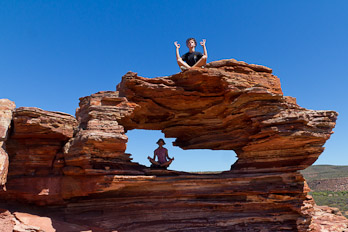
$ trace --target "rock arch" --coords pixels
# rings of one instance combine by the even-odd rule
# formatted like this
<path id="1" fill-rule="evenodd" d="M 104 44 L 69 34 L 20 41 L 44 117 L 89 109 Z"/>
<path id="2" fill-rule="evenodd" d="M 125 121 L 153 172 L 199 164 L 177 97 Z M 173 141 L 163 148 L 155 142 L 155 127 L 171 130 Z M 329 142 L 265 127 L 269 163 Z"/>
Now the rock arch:
<path id="1" fill-rule="evenodd" d="M 161 130 L 167 137 L 176 138 L 174 145 L 188 149 L 234 150 L 239 158 L 230 170 L 237 173 L 293 171 L 301 170 L 312 164 L 322 152 L 324 143 L 330 136 L 338 114 L 333 111 L 315 111 L 305 109 L 297 105 L 294 98 L 283 96 L 278 78 L 272 74 L 272 70 L 263 66 L 251 65 L 233 60 L 223 60 L 208 64 L 205 69 L 192 69 L 169 77 L 149 78 L 140 77 L 136 73 L 128 72 L 117 87 L 117 91 L 100 92 L 81 99 L 80 107 L 77 111 L 77 118 L 80 122 L 80 131 L 71 150 L 67 152 L 67 164 L 74 164 L 75 153 L 81 154 L 76 147 L 82 144 L 78 141 L 89 139 L 93 142 L 93 133 L 103 137 L 103 144 L 110 140 L 109 148 L 119 152 L 123 158 L 127 139 L 124 132 L 133 129 L 140 129 Z M 94 148 L 99 155 L 103 153 L 96 144 Z M 106 153 L 111 152 L 106 149 Z M 86 158 L 91 161 L 90 157 Z"/>
<path id="2" fill-rule="evenodd" d="M 312 164 L 322 152 L 324 143 L 331 135 L 337 116 L 337 112 L 307 110 L 297 105 L 294 98 L 283 96 L 279 80 L 268 67 L 230 60 L 210 62 L 205 68 L 195 68 L 167 77 L 145 78 L 129 71 L 117 87 L 117 91 L 103 91 L 81 98 L 79 107 L 76 112 L 76 120 L 68 115 L 28 108 L 15 110 L 11 135 L 6 142 L 9 148 L 10 168 L 7 194 L 0 191 L 0 198 L 10 200 L 17 199 L 42 205 L 55 204 L 62 215 L 71 222 L 104 230 L 136 231 L 307 231 L 314 228 L 313 222 L 315 203 L 307 194 L 309 190 L 302 175 L 298 172 Z M 189 173 L 171 171 L 157 172 L 131 161 L 130 154 L 125 153 L 127 141 L 126 130 L 143 129 L 160 130 L 168 137 L 176 138 L 175 145 L 185 149 L 234 150 L 239 158 L 230 171 L 215 175 L 197 175 Z M 31 160 L 25 154 L 35 154 L 38 145 L 49 144 L 55 148 L 49 158 L 54 171 L 50 172 L 48 164 L 42 168 L 37 160 Z M 25 159 L 33 165 L 30 171 L 24 170 L 11 176 L 11 156 L 13 164 L 20 164 Z M 34 144 L 28 144 L 27 139 L 35 136 Z M 32 132 L 25 128 L 36 128 Z M 344 223 L 338 225 L 345 229 Z"/>

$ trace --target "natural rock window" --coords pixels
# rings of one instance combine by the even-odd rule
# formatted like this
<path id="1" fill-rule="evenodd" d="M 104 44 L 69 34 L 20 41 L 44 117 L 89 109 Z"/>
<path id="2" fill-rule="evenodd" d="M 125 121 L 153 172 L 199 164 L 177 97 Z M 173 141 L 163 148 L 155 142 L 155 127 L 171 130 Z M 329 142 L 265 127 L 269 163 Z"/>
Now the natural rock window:
<path id="1" fill-rule="evenodd" d="M 342 215 L 330 213 L 329 209 L 317 207 L 308 193 L 309 189 L 300 171 L 311 165 L 323 151 L 323 146 L 332 133 L 337 116 L 335 111 L 308 110 L 297 105 L 294 98 L 283 96 L 279 79 L 273 75 L 271 69 L 260 65 L 252 65 L 231 59 L 211 62 L 204 68 L 193 68 L 168 77 L 144 78 L 132 72 L 126 73 L 116 91 L 103 91 L 81 98 L 75 117 L 57 112 L 51 112 L 29 107 L 13 109 L 0 103 L 1 160 L 7 161 L 9 156 L 9 171 L 6 185 L 7 191 L 0 191 L 0 197 L 3 202 L 21 201 L 22 205 L 35 204 L 43 206 L 42 215 L 46 215 L 48 205 L 55 205 L 49 209 L 51 214 L 58 215 L 57 223 L 71 227 L 63 231 L 89 230 L 104 231 L 304 231 L 328 230 L 341 231 L 347 230 L 347 221 Z M 198 174 L 167 170 L 156 171 L 131 160 L 131 154 L 126 152 L 127 142 L 132 144 L 127 135 L 138 129 L 155 130 L 163 132 L 167 138 L 174 138 L 175 147 L 196 153 L 198 149 L 235 152 L 238 157 L 231 170 L 217 174 Z M 6 182 L 7 167 L 0 164 L 1 183 Z M 170 155 L 176 156 L 175 151 L 170 149 Z M 146 149 L 146 153 L 152 153 L 153 149 Z M 10 120 L 13 127 L 8 130 Z"/>
<path id="2" fill-rule="evenodd" d="M 174 156 L 175 159 L 168 169 L 189 172 L 211 172 L 209 171 L 215 172 L 228 171 L 233 163 L 237 160 L 236 155 L 233 151 L 201 149 L 184 150 L 171 144 L 176 139 L 170 138 L 165 138 L 166 144 L 165 146 L 168 150 L 170 158 Z M 128 139 L 126 153 L 132 154 L 133 162 L 136 162 L 146 166 L 150 166 L 150 162 L 148 161 L 147 156 L 153 157 L 153 152 L 158 146 L 156 143 L 157 139 L 164 138 L 164 134 L 159 131 L 147 130 L 131 130 L 126 133 Z"/>

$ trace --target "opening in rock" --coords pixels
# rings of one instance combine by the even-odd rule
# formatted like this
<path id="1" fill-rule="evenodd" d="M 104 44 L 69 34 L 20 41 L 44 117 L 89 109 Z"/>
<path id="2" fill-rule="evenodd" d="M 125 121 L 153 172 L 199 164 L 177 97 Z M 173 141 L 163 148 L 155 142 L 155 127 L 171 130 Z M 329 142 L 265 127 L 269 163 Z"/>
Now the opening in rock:
<path id="1" fill-rule="evenodd" d="M 133 161 L 150 167 L 150 163 L 147 158 L 149 156 L 153 157 L 153 152 L 158 146 L 156 143 L 159 138 L 163 138 L 167 144 L 165 146 L 168 150 L 169 156 L 175 158 L 175 159 L 168 169 L 181 171 L 194 172 L 219 171 L 229 171 L 231 166 L 237 159 L 235 152 L 230 150 L 214 150 L 202 149 L 184 150 L 178 147 L 171 145 L 176 138 L 165 138 L 163 133 L 161 131 L 149 130 L 138 130 L 132 130 L 127 132 L 128 140 L 126 152 L 132 154 Z"/>

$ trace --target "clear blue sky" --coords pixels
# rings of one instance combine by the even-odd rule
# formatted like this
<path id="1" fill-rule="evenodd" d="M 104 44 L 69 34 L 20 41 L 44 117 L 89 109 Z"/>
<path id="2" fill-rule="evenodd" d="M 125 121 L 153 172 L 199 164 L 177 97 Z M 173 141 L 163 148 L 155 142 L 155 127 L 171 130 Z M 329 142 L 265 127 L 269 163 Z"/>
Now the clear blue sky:
<path id="1" fill-rule="evenodd" d="M 187 37 L 194 37 L 198 40 L 205 38 L 209 56 L 209 61 L 230 58 L 271 67 L 276 75 L 280 78 L 285 95 L 296 97 L 300 106 L 310 109 L 321 110 L 334 110 L 339 112 L 335 133 L 326 144 L 326 150 L 315 164 L 325 164 L 348 165 L 347 138 L 346 133 L 348 129 L 347 90 L 348 44 L 348 1 L 343 0 L 323 1 L 317 0 L 309 1 L 250 0 L 202 1 L 115 1 L 62 0 L 52 1 L 9 0 L 0 2 L 0 98 L 7 98 L 15 102 L 17 106 L 33 106 L 47 110 L 58 111 L 74 114 L 79 98 L 102 90 L 113 90 L 127 71 L 132 70 L 145 77 L 154 77 L 174 74 L 179 71 L 176 63 L 174 41 L 178 41 L 183 45 L 180 53 L 186 52 L 184 42 Z M 173 139 L 166 139 L 170 155 L 174 155 L 176 160 L 170 168 L 189 171 L 210 170 L 226 170 L 235 160 L 233 151 L 214 151 L 199 150 L 183 151 L 170 145 Z M 147 131 L 135 130 L 128 133 L 130 139 L 127 152 L 132 153 L 135 161 L 148 164 L 146 158 L 155 148 L 157 139 L 164 136 L 158 131 Z"/>

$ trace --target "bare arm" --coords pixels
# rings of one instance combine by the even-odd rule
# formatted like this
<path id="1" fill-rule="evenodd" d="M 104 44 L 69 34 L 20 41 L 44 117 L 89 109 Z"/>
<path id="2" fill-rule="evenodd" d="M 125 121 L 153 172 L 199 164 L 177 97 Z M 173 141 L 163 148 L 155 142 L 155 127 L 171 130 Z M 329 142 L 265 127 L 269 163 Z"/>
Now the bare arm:
<path id="1" fill-rule="evenodd" d="M 156 156 L 155 150 L 154 153 L 153 160 L 155 160 Z M 149 157 L 148 155 L 148 159 L 151 159 L 150 155 Z"/>
<path id="2" fill-rule="evenodd" d="M 205 56 L 206 59 L 208 56 L 206 47 L 205 42 L 206 44 L 206 39 L 203 39 L 202 42 L 199 43 L 202 45 L 204 53 L 203 56 Z"/>
<path id="3" fill-rule="evenodd" d="M 185 63 L 182 59 L 179 53 L 180 44 L 177 43 L 177 41 L 175 41 L 174 44 L 176 47 L 176 56 L 177 62 L 180 68 L 183 66 L 189 69 L 192 66 L 189 66 L 186 62 Z"/>
<path id="4" fill-rule="evenodd" d="M 202 67 L 206 65 L 208 54 L 207 56 L 207 51 L 205 43 L 206 43 L 206 40 L 204 39 L 199 43 L 202 45 L 204 52 L 204 53 L 198 62 L 193 65 L 193 67 Z"/>
<path id="5" fill-rule="evenodd" d="M 176 47 L 176 57 L 177 61 L 181 60 L 181 58 L 179 52 L 180 44 L 177 43 L 177 41 L 175 41 L 174 44 Z"/>
<path id="6" fill-rule="evenodd" d="M 168 154 L 168 150 L 166 150 L 166 158 L 170 160 L 174 160 L 174 156 L 173 158 L 170 158 Z"/>

